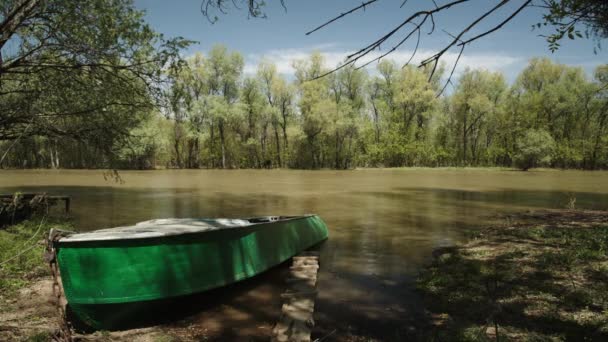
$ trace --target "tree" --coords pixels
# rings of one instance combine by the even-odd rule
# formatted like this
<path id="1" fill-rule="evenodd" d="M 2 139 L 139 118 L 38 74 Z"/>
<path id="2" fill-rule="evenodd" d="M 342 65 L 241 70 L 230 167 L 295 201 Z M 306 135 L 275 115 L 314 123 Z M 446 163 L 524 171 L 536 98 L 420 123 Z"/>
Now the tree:
<path id="1" fill-rule="evenodd" d="M 95 145 L 67 138 L 52 136 L 28 136 L 0 144 L 4 166 L 15 167 L 92 168 L 96 167 L 153 168 L 159 166 L 190 168 L 207 167 L 261 168 L 277 167 L 342 169 L 363 166 L 432 166 L 479 165 L 529 168 L 536 166 L 595 169 L 608 169 L 608 67 L 599 65 L 592 80 L 579 68 L 554 63 L 546 59 L 532 59 L 511 87 L 507 87 L 502 74 L 479 69 L 465 70 L 451 94 L 437 98 L 439 72 L 428 83 L 430 68 L 399 67 L 392 62 L 382 61 L 373 76 L 349 66 L 323 78 L 314 78 L 327 70 L 323 56 L 317 53 L 296 63 L 296 80 L 289 82 L 278 74 L 274 66 L 266 61 L 260 64 L 255 75 L 243 76 L 241 56 L 217 45 L 207 57 L 197 53 L 179 67 L 168 69 L 166 75 L 172 86 L 166 90 L 170 106 L 161 110 L 111 113 L 111 122 L 96 121 L 97 116 L 56 120 L 56 127 L 112 126 L 124 132 L 122 140 L 111 134 L 98 137 Z M 114 152 L 108 156 L 99 149 L 106 143 Z"/>
<path id="2" fill-rule="evenodd" d="M 428 75 L 423 69 L 419 69 L 409 66 L 400 70 L 392 63 L 386 62 L 378 66 L 383 78 L 382 88 L 384 93 L 382 102 L 377 105 L 384 107 L 386 126 L 386 139 L 380 144 L 384 155 L 382 165 L 391 166 L 418 165 L 425 157 L 420 145 L 427 139 L 432 115 L 438 103 L 436 96 L 436 89 L 432 83 L 428 82 Z"/>
<path id="3" fill-rule="evenodd" d="M 329 139 L 333 142 L 334 168 L 338 169 L 343 168 L 348 168 L 353 158 L 353 142 L 357 138 L 360 115 L 361 111 L 365 104 L 364 93 L 364 87 L 368 77 L 364 71 L 349 67 L 329 76 L 328 81 L 329 89 L 328 87 L 329 94 L 333 102 L 332 107 L 327 114 L 329 124 L 326 133 Z"/>
<path id="4" fill-rule="evenodd" d="M 529 64 L 519 76 L 514 86 L 522 106 L 520 112 L 515 114 L 522 120 L 526 121 L 527 126 L 546 129 L 550 133 L 557 143 L 553 162 L 562 167 L 571 167 L 579 164 L 583 161 L 585 152 L 584 141 L 588 139 L 584 127 L 589 125 L 594 115 L 593 102 L 595 90 L 592 85 L 587 79 L 582 69 L 554 63 L 544 57 L 543 59 L 532 59 Z"/>
<path id="5" fill-rule="evenodd" d="M 179 68 L 171 70 L 172 85 L 168 93 L 172 110 L 168 113 L 174 120 L 173 142 L 176 167 L 196 168 L 200 166 L 201 136 L 204 130 L 205 123 L 209 116 L 207 99 L 209 91 L 208 72 L 205 58 L 201 53 L 198 53 L 186 60 L 184 65 Z"/>
<path id="6" fill-rule="evenodd" d="M 290 115 L 293 98 L 292 92 L 283 78 L 277 74 L 276 65 L 268 61 L 262 61 L 258 66 L 257 76 L 260 82 L 261 86 L 266 102 L 266 106 L 267 116 L 270 120 L 274 134 L 274 138 L 276 151 L 276 166 L 282 167 L 285 156 L 282 157 L 281 144 L 281 140 L 279 136 L 279 130 L 281 129 L 283 137 L 284 152 L 288 147 L 287 134 L 286 130 L 287 126 L 287 120 Z"/>
<path id="7" fill-rule="evenodd" d="M 162 76 L 161 71 L 164 66 L 179 61 L 178 50 L 190 43 L 180 39 L 166 40 L 143 21 L 143 12 L 135 10 L 130 0 L 105 1 L 75 1 L 7 0 L 0 3 L 0 114 L 0 140 L 15 140 L 30 136 L 45 137 L 55 142 L 59 139 L 72 139 L 80 143 L 97 146 L 98 151 L 111 156 L 119 142 L 126 142 L 130 127 L 136 126 L 155 106 L 161 99 Z M 10 41 L 12 49 L 5 48 Z"/>
<path id="8" fill-rule="evenodd" d="M 283 146 L 284 155 L 283 156 L 283 164 L 284 166 L 289 155 L 289 140 L 287 132 L 287 128 L 293 116 L 295 100 L 295 87 L 291 84 L 287 83 L 284 78 L 277 78 L 273 85 L 273 91 L 275 94 L 275 99 L 274 103 L 276 108 L 278 108 L 279 119 L 278 123 L 282 130 Z M 279 139 L 277 139 L 278 144 Z"/>
<path id="9" fill-rule="evenodd" d="M 318 145 L 318 138 L 327 125 L 327 114 L 331 109 L 332 100 L 329 97 L 329 87 L 327 79 L 314 79 L 318 76 L 324 73 L 325 69 L 323 56 L 319 53 L 315 52 L 306 60 L 299 60 L 294 62 L 296 82 L 300 96 L 299 105 L 302 123 L 302 130 L 306 136 L 308 152 L 310 153 L 310 167 L 315 168 L 319 167 L 323 164 L 322 159 L 321 150 Z"/>
<path id="10" fill-rule="evenodd" d="M 241 94 L 243 110 L 245 117 L 246 128 L 243 141 L 244 140 L 247 147 L 247 158 L 249 161 L 249 167 L 256 167 L 261 168 L 264 164 L 267 158 L 266 152 L 267 138 L 267 127 L 269 122 L 267 107 L 260 85 L 257 79 L 251 78 L 246 78 L 243 83 Z M 261 146 L 258 152 L 258 146 Z"/>
<path id="11" fill-rule="evenodd" d="M 594 125 L 591 125 L 592 129 L 590 129 L 593 133 L 591 152 L 588 165 L 589 168 L 594 169 L 601 163 L 600 159 L 603 151 L 604 165 L 608 164 L 608 80 L 608 65 L 598 66 L 595 72 L 596 92 L 594 104 L 595 112 Z"/>
<path id="12" fill-rule="evenodd" d="M 518 150 L 515 159 L 515 164 L 525 172 L 531 168 L 549 164 L 551 161 L 551 154 L 554 148 L 555 143 L 548 131 L 529 129 L 525 134 L 521 140 L 517 144 Z"/>
<path id="13" fill-rule="evenodd" d="M 213 102 L 211 108 L 211 144 L 214 145 L 213 137 L 214 124 L 219 134 L 221 154 L 221 168 L 227 168 L 227 152 L 226 148 L 227 136 L 227 125 L 236 109 L 234 105 L 239 97 L 239 82 L 243 69 L 244 63 L 242 55 L 237 52 L 229 53 L 225 46 L 217 45 L 212 48 L 207 59 L 209 74 L 209 93 Z"/>
<path id="14" fill-rule="evenodd" d="M 479 70 L 466 69 L 460 78 L 450 102 L 451 107 L 453 124 L 455 129 L 455 136 L 459 137 L 459 142 L 456 149 L 460 151 L 460 159 L 462 165 L 478 164 L 482 148 L 488 149 L 491 144 L 494 131 L 488 131 L 491 127 L 501 103 L 506 87 L 506 83 L 502 74 Z"/>

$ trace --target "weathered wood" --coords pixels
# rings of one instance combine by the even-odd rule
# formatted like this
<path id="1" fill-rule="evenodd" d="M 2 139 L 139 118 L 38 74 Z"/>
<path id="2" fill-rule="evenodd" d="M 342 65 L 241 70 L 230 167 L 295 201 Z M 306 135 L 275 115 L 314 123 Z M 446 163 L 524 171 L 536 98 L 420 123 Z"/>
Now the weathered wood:
<path id="1" fill-rule="evenodd" d="M 292 264 L 289 277 L 287 281 L 289 289 L 281 295 L 283 299 L 282 314 L 280 319 L 274 327 L 273 332 L 272 341 L 281 342 L 307 342 L 311 341 L 311 329 L 314 324 L 313 316 L 314 310 L 314 303 L 317 293 L 316 288 L 317 274 L 319 267 L 318 252 L 305 252 L 293 258 Z"/>
<path id="2" fill-rule="evenodd" d="M 0 194 L 0 228 L 9 225 L 14 224 L 27 219 L 36 214 L 48 212 L 49 207 L 55 205 L 60 201 L 64 201 L 66 215 L 70 210 L 70 196 L 50 196 L 45 193 L 16 193 L 14 194 Z"/>
<path id="3" fill-rule="evenodd" d="M 0 194 L 0 202 L 9 203 L 14 201 L 16 195 L 18 195 L 20 199 L 25 200 L 31 200 L 38 196 L 43 198 L 47 200 L 50 204 L 54 204 L 60 201 L 64 202 L 65 213 L 69 213 L 71 204 L 71 197 L 63 195 L 48 195 L 44 193 L 19 193 L 17 194 Z"/>

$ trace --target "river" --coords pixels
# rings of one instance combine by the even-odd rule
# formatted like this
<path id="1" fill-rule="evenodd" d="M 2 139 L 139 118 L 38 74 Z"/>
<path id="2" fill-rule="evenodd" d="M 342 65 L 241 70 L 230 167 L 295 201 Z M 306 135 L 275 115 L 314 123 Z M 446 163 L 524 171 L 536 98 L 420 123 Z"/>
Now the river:
<path id="1" fill-rule="evenodd" d="M 398 340 L 411 321 L 421 317 L 419 298 L 414 288 L 414 280 L 421 267 L 430 260 L 432 249 L 461 241 L 465 230 L 490 224 L 506 213 L 531 209 L 564 208 L 574 199 L 576 208 L 608 210 L 608 172 L 558 171 L 553 170 L 523 172 L 475 169 L 372 169 L 347 171 L 240 170 L 188 170 L 120 171 L 121 182 L 103 178 L 102 171 L 40 170 L 0 171 L 0 192 L 27 191 L 41 191 L 72 196 L 72 214 L 79 231 L 129 224 L 154 218 L 173 217 L 247 217 L 261 215 L 296 215 L 308 213 L 317 213 L 327 222 L 331 237 L 322 247 L 321 261 L 315 317 L 317 321 L 316 333 L 321 336 L 328 333 Z M 243 306 L 239 309 L 247 315 L 243 321 L 267 321 L 266 326 L 271 326 L 281 282 L 271 277 L 267 279 L 277 286 L 269 291 L 267 282 L 258 280 L 229 294 L 228 305 L 233 309 L 201 307 L 201 311 L 209 310 L 218 313 L 214 319 L 220 330 L 231 328 L 217 322 L 222 316 L 233 319 L 236 301 L 254 302 L 253 296 L 270 305 L 270 316 L 262 318 L 258 308 Z M 207 324 L 211 317 L 200 311 L 197 317 Z"/>

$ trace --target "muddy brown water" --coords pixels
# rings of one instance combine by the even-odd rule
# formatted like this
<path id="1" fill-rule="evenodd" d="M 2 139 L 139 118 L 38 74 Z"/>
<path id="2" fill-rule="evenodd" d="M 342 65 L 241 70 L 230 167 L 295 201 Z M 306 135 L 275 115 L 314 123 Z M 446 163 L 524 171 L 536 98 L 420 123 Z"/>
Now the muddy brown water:
<path id="1" fill-rule="evenodd" d="M 465 230 L 492 224 L 501 214 L 531 209 L 564 208 L 574 199 L 576 208 L 608 210 L 608 172 L 556 171 L 522 172 L 472 169 L 397 169 L 392 170 L 318 171 L 264 170 L 201 170 L 121 171 L 122 183 L 105 180 L 101 171 L 31 170 L 0 171 L 0 192 L 27 191 L 44 191 L 50 194 L 63 194 L 72 196 L 72 215 L 79 230 L 87 230 L 129 224 L 154 218 L 175 217 L 247 217 L 261 215 L 297 215 L 307 213 L 318 213 L 329 225 L 330 239 L 323 244 L 315 316 L 315 337 L 359 336 L 384 340 L 400 340 L 417 320 L 424 320 L 419 297 L 414 288 L 416 275 L 424 264 L 430 261 L 432 249 L 461 241 Z M 174 323 L 195 325 L 203 337 L 209 329 L 216 336 L 267 335 L 280 309 L 281 275 L 285 270 L 284 265 L 252 281 L 229 288 L 213 298 L 203 298 L 200 306 L 190 303 L 185 321 Z"/>

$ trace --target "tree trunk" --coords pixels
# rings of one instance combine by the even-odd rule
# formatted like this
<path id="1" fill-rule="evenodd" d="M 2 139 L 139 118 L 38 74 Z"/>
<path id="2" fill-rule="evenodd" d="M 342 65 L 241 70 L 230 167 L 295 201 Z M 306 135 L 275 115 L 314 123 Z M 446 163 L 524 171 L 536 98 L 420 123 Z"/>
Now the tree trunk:
<path id="1" fill-rule="evenodd" d="M 264 123 L 262 129 L 262 133 L 260 143 L 261 141 L 261 152 L 262 168 L 268 167 L 267 166 L 269 158 L 267 158 L 267 147 L 268 123 Z"/>
<path id="2" fill-rule="evenodd" d="M 600 145 L 601 139 L 603 136 L 604 126 L 606 122 L 606 118 L 608 117 L 608 113 L 603 113 L 602 117 L 601 117 L 598 129 L 598 133 L 596 135 L 592 154 L 591 167 L 591 169 L 595 169 L 597 166 L 597 153 L 599 149 Z"/>
<path id="3" fill-rule="evenodd" d="M 211 121 L 210 124 L 210 133 L 209 146 L 211 167 L 214 168 L 216 167 L 215 156 L 215 136 L 214 131 L 215 133 L 213 121 Z"/>
<path id="4" fill-rule="evenodd" d="M 282 166 L 281 157 L 281 153 L 279 136 L 278 129 L 276 124 L 273 125 L 275 136 L 275 140 L 277 155 L 277 164 L 280 169 Z"/>
<path id="5" fill-rule="evenodd" d="M 199 168 L 200 166 L 199 155 L 200 157 L 200 144 L 199 137 L 197 136 L 194 141 L 194 153 L 193 168 Z"/>
<path id="6" fill-rule="evenodd" d="M 334 165 L 335 169 L 339 169 L 340 167 L 340 144 L 339 135 L 338 131 L 336 131 L 335 138 L 335 160 Z"/>
<path id="7" fill-rule="evenodd" d="M 178 168 L 182 168 L 182 163 L 180 153 L 179 144 L 179 140 L 176 135 L 176 137 L 174 140 L 174 148 L 176 159 L 176 165 Z"/>
<path id="8" fill-rule="evenodd" d="M 375 142 L 378 144 L 380 141 L 380 135 L 379 118 L 379 114 L 376 106 L 374 101 L 372 99 L 372 104 L 374 115 L 373 117 L 375 130 Z"/>
<path id="9" fill-rule="evenodd" d="M 463 154 L 462 152 L 463 160 L 463 166 L 466 165 L 467 159 L 467 141 L 468 137 L 467 136 L 468 132 L 467 127 L 467 116 L 466 111 L 463 120 L 463 129 L 462 142 Z"/>
<path id="10" fill-rule="evenodd" d="M 224 125 L 224 124 L 221 120 L 218 124 L 219 134 L 220 134 L 221 150 L 221 163 L 222 169 L 226 169 L 226 161 L 225 144 Z"/>
<path id="11" fill-rule="evenodd" d="M 283 136 L 284 144 L 284 151 L 287 151 L 288 149 L 288 139 L 286 131 L 286 127 L 287 123 L 286 124 L 287 118 L 287 116 L 284 112 L 282 115 L 283 120 L 282 127 Z"/>
<path id="12" fill-rule="evenodd" d="M 53 146 L 51 146 L 51 150 L 52 168 L 54 169 L 58 169 L 59 167 L 59 156 L 58 145 L 56 140 L 53 140 Z M 52 152 L 54 148 L 54 157 L 53 154 Z"/>
<path id="13" fill-rule="evenodd" d="M 315 169 L 316 167 L 315 155 L 314 146 L 314 137 L 309 137 L 309 142 L 311 154 L 312 162 L 312 167 L 310 168 Z"/>

